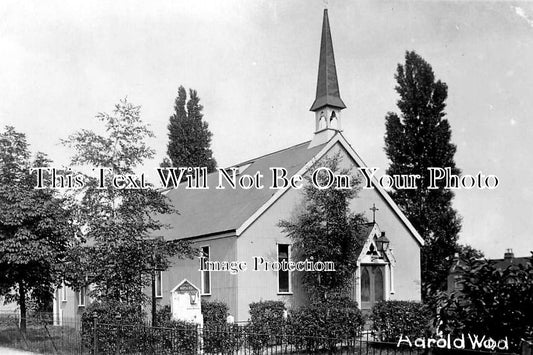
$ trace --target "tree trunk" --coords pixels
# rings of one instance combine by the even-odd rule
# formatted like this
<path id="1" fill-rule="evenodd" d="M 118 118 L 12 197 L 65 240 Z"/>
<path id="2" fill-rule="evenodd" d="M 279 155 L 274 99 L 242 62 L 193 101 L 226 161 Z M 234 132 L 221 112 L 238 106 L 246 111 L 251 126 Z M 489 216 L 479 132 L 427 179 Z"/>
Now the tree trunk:
<path id="1" fill-rule="evenodd" d="M 19 295 L 20 317 L 20 327 L 21 331 L 25 333 L 26 331 L 26 312 L 27 314 L 26 305 L 26 292 L 24 283 L 21 279 L 18 283 L 19 285 Z"/>

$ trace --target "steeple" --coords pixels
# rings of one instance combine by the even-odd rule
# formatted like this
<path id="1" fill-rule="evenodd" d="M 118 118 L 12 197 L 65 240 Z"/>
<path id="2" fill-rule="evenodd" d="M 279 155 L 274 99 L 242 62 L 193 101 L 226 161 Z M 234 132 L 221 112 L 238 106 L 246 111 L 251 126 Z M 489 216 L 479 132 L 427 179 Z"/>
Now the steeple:
<path id="1" fill-rule="evenodd" d="M 336 69 L 332 41 L 327 9 L 324 9 L 320 54 L 317 85 L 316 96 L 315 100 L 310 110 L 315 111 L 327 105 L 333 106 L 342 109 L 346 107 L 340 96 Z"/>
<path id="2" fill-rule="evenodd" d="M 328 14 L 328 10 L 324 9 L 321 40 L 316 97 L 310 111 L 315 112 L 316 127 L 315 134 L 311 143 L 310 147 L 327 142 L 336 132 L 341 130 L 340 119 L 340 111 L 346 107 L 340 96 L 330 28 Z"/>

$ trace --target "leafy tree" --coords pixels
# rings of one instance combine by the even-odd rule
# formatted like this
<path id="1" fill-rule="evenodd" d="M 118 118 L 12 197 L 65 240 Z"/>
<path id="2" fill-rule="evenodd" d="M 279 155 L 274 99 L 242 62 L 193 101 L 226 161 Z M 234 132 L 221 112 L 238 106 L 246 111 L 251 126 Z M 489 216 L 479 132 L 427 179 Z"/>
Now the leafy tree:
<path id="1" fill-rule="evenodd" d="M 436 189 L 429 189 L 428 167 L 450 168 L 451 174 L 459 174 L 460 170 L 455 166 L 454 155 L 457 147 L 451 143 L 451 129 L 444 110 L 447 96 L 447 85 L 439 80 L 435 80 L 435 76 L 431 67 L 424 59 L 414 52 L 406 52 L 405 64 L 399 64 L 395 78 L 398 84 L 396 90 L 400 97 L 397 103 L 401 115 L 389 111 L 386 117 L 385 151 L 391 163 L 386 173 L 393 175 L 408 174 L 417 174 L 421 176 L 417 189 L 393 189 L 392 197 L 426 242 L 422 250 L 422 279 L 423 295 L 425 299 L 435 291 L 445 288 L 447 274 L 454 254 L 457 250 L 457 240 L 461 225 L 461 219 L 452 207 L 453 191 L 443 188 L 444 182 L 439 182 Z"/>
<path id="2" fill-rule="evenodd" d="M 483 252 L 477 249 L 476 249 L 469 245 L 465 244 L 458 244 L 457 247 L 457 253 L 461 261 L 462 260 L 470 260 L 481 259 L 485 257 Z"/>
<path id="3" fill-rule="evenodd" d="M 202 106 L 196 90 L 189 89 L 189 98 L 187 102 L 187 94 L 184 87 L 180 86 L 178 90 L 178 97 L 176 98 L 174 107 L 175 111 L 170 118 L 168 126 L 169 134 L 168 132 L 169 141 L 167 149 L 168 158 L 160 165 L 164 167 L 169 166 L 169 162 L 175 167 L 206 167 L 209 173 L 215 170 L 217 164 L 210 147 L 212 134 L 209 130 L 207 122 L 203 120 Z"/>
<path id="4" fill-rule="evenodd" d="M 323 300 L 329 294 L 343 294 L 346 290 L 357 267 L 358 252 L 364 243 L 364 236 L 360 235 L 361 227 L 365 221 L 361 214 L 356 214 L 350 211 L 349 205 L 351 200 L 357 196 L 359 188 L 347 189 L 318 189 L 308 178 L 308 183 L 303 187 L 304 201 L 296 216 L 290 220 L 283 220 L 278 224 L 283 230 L 294 241 L 292 247 L 295 260 L 333 261 L 335 266 L 335 272 L 313 272 L 307 271 L 301 273 L 302 281 L 312 300 Z M 314 167 L 326 167 L 336 174 L 351 174 L 348 169 L 339 169 L 341 158 L 337 155 L 333 157 L 320 160 Z M 351 175 L 351 186 L 356 187 L 360 185 L 360 178 Z M 327 177 L 318 173 L 318 184 L 324 184 Z"/>
<path id="5" fill-rule="evenodd" d="M 85 238 L 90 242 L 81 246 L 72 254 L 68 277 L 74 289 L 91 284 L 91 297 L 104 302 L 123 302 L 140 305 L 148 300 L 142 289 L 149 286 L 155 268 L 166 269 L 170 264 L 171 257 L 176 256 L 182 257 L 192 255 L 192 250 L 188 243 L 177 241 L 165 241 L 154 237 L 160 229 L 164 227 L 157 217 L 161 214 L 176 213 L 165 196 L 150 186 L 144 189 L 114 188 L 110 180 L 115 176 L 133 174 L 135 168 L 154 156 L 154 151 L 146 145 L 145 139 L 154 136 L 148 126 L 141 121 L 140 108 L 123 99 L 115 108 L 112 115 L 101 113 L 96 116 L 105 124 L 106 135 L 100 135 L 90 131 L 82 130 L 70 136 L 64 143 L 76 150 L 71 163 L 94 167 L 107 168 L 105 188 L 99 188 L 99 181 L 93 177 L 87 177 L 80 201 L 80 222 L 83 226 Z"/>
<path id="6" fill-rule="evenodd" d="M 7 293 L 6 300 L 19 303 L 21 316 L 21 329 L 25 330 L 28 301 L 32 300 L 39 305 L 44 306 L 52 300 L 54 288 L 61 282 L 62 264 L 71 247 L 76 243 L 76 230 L 72 220 L 72 209 L 68 200 L 58 196 L 53 189 L 33 189 L 36 185 L 36 175 L 29 172 L 32 167 L 45 167 L 50 162 L 43 153 L 38 153 L 34 161 L 30 161 L 30 153 L 25 135 L 16 131 L 13 127 L 7 127 L 0 134 L 0 249 L 0 289 Z"/>
<path id="7" fill-rule="evenodd" d="M 462 288 L 450 295 L 441 294 L 439 311 L 440 327 L 444 332 L 453 334 L 468 333 L 500 339 L 508 335 L 512 350 L 517 350 L 521 338 L 527 339 L 533 336 L 533 273 L 532 258 L 526 264 L 513 263 L 504 268 L 499 267 L 495 262 L 484 259 L 471 258 L 458 265 L 461 269 L 460 283 Z"/>

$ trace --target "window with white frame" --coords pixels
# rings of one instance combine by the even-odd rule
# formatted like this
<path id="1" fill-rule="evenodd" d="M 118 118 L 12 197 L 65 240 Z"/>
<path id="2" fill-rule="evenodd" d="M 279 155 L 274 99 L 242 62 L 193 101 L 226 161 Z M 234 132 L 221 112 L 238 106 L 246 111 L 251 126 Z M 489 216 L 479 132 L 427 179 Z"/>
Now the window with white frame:
<path id="1" fill-rule="evenodd" d="M 66 286 L 64 281 L 63 281 L 61 289 L 61 298 L 62 302 L 66 302 L 67 300 L 67 291 Z"/>
<path id="2" fill-rule="evenodd" d="M 278 293 L 290 293 L 290 272 L 287 270 L 281 270 L 281 268 L 278 272 Z M 278 244 L 277 248 L 278 256 L 278 262 L 282 263 L 284 261 L 287 263 L 289 260 L 290 245 L 286 244 Z"/>
<path id="3" fill-rule="evenodd" d="M 155 294 L 156 298 L 162 298 L 163 294 L 162 276 L 162 272 L 161 270 L 157 270 L 155 274 Z"/>
<path id="4" fill-rule="evenodd" d="M 86 287 L 82 287 L 78 292 L 77 294 L 78 302 L 78 306 L 81 307 L 85 307 L 86 305 Z"/>
<path id="5" fill-rule="evenodd" d="M 202 295 L 211 295 L 211 275 L 206 264 L 210 259 L 210 246 L 205 246 L 201 248 L 201 271 L 201 275 Z"/>

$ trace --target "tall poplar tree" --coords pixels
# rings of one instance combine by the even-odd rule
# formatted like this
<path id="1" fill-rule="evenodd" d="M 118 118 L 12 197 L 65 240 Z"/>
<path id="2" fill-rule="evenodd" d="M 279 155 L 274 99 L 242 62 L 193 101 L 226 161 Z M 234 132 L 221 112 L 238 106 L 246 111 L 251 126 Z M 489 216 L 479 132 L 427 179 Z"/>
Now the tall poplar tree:
<path id="1" fill-rule="evenodd" d="M 163 161 L 162 166 L 167 166 L 171 163 L 175 167 L 206 167 L 209 173 L 215 170 L 217 164 L 210 147 L 212 135 L 207 122 L 203 120 L 203 105 L 200 104 L 200 100 L 196 90 L 189 89 L 189 97 L 187 101 L 186 89 L 181 85 L 178 90 L 178 97 L 175 99 L 174 112 L 170 118 L 168 126 L 169 134 L 168 132 L 169 142 L 167 148 L 167 154 L 170 160 Z"/>
<path id="2" fill-rule="evenodd" d="M 417 174 L 421 176 L 417 189 L 395 189 L 392 193 L 392 197 L 426 242 L 422 250 L 422 280 L 423 296 L 426 300 L 433 292 L 445 287 L 446 278 L 454 254 L 458 248 L 457 240 L 461 225 L 461 219 L 452 207 L 453 191 L 443 188 L 443 182 L 438 184 L 439 189 L 429 189 L 428 168 L 432 167 L 449 168 L 452 174 L 459 174 L 460 170 L 456 166 L 454 159 L 456 147 L 451 141 L 451 129 L 445 111 L 448 87 L 443 81 L 436 80 L 431 65 L 413 51 L 406 53 L 405 64 L 399 64 L 395 78 L 397 82 L 396 90 L 400 97 L 397 103 L 400 113 L 389 112 L 386 117 L 385 151 L 391 163 L 386 174 Z"/>

